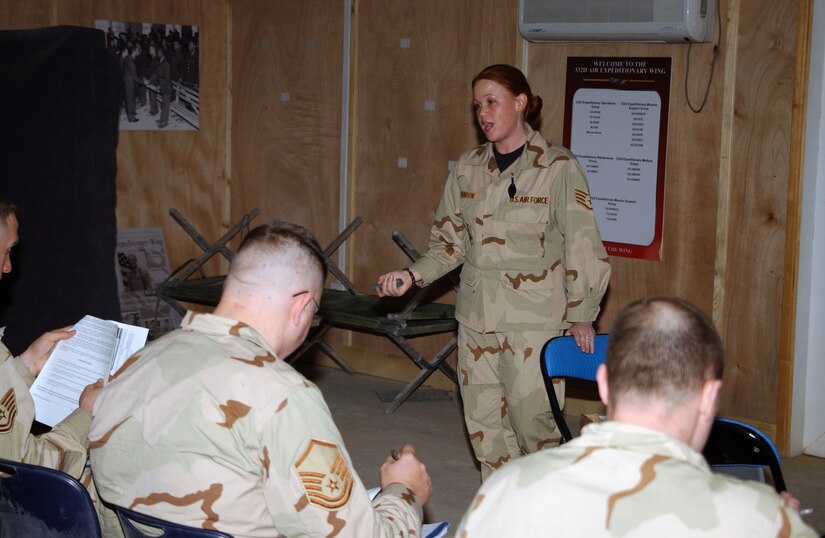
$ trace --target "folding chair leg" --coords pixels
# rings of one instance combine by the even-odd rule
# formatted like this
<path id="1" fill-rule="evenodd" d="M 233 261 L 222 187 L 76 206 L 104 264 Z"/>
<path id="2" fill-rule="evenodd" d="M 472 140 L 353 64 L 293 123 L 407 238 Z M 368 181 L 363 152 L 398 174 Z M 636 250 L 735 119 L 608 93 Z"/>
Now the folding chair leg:
<path id="1" fill-rule="evenodd" d="M 289 364 L 293 364 L 312 347 L 317 345 L 321 351 L 331 358 L 338 366 L 350 375 L 354 374 L 353 368 L 349 365 L 347 361 L 338 355 L 322 338 L 332 326 L 329 324 L 322 324 L 315 333 L 304 342 L 301 347 L 286 359 Z"/>
<path id="2" fill-rule="evenodd" d="M 161 298 L 168 304 L 182 317 L 186 315 L 187 309 L 177 301 L 166 295 L 162 293 Z"/>
<path id="3" fill-rule="evenodd" d="M 332 347 L 328 345 L 324 340 L 320 340 L 316 343 L 322 352 L 323 352 L 339 365 L 339 367 L 349 374 L 351 375 L 355 373 L 353 369 L 346 360 L 341 357 L 334 351 Z"/>
<path id="4" fill-rule="evenodd" d="M 394 335 L 389 335 L 392 340 L 422 369 L 396 396 L 393 400 L 385 406 L 384 414 L 391 414 L 437 369 L 443 369 L 442 366 L 446 366 L 449 370 L 444 372 L 454 381 L 456 380 L 455 372 L 448 364 L 444 363 L 445 360 L 457 346 L 457 339 L 454 337 L 436 354 L 432 361 L 428 362 L 402 337 Z M 452 372 L 451 377 L 449 372 Z"/>
<path id="5" fill-rule="evenodd" d="M 353 294 L 359 294 L 353 283 L 347 277 L 330 259 L 332 255 L 340 246 L 363 222 L 363 218 L 358 216 L 342 231 L 338 235 L 324 250 L 323 253 L 328 270 L 344 287 L 348 291 Z"/>
<path id="6" fill-rule="evenodd" d="M 190 262 L 187 267 L 181 270 L 179 274 L 170 277 L 169 283 L 176 283 L 184 281 L 207 262 L 216 253 L 221 252 L 230 262 L 232 257 L 225 245 L 257 216 L 260 211 L 256 208 L 246 214 L 231 228 L 213 244 L 209 245 L 205 241 L 183 217 L 174 208 L 169 211 L 175 219 L 190 235 L 204 251 L 197 259 Z"/>
<path id="7" fill-rule="evenodd" d="M 291 354 L 286 360 L 289 364 L 293 364 L 321 339 L 331 327 L 331 325 L 322 323 L 314 333 L 311 333 L 298 349 Z"/>
<path id="8" fill-rule="evenodd" d="M 419 368 L 433 370 L 437 367 L 450 379 L 456 384 L 458 383 L 456 371 L 447 363 L 443 361 L 457 346 L 457 341 L 454 336 L 429 363 L 404 337 L 397 334 L 389 333 L 387 335 Z"/>

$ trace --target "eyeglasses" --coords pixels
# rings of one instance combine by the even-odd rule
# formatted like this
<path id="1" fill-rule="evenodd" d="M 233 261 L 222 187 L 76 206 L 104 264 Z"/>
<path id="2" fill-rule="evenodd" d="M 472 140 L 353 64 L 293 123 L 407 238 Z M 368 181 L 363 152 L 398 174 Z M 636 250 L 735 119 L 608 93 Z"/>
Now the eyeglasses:
<path id="1" fill-rule="evenodd" d="M 305 291 L 298 292 L 292 295 L 292 297 L 296 297 L 305 294 L 310 293 L 310 297 L 316 309 L 315 312 L 316 313 L 320 311 L 320 306 L 316 299 L 315 300 L 314 295 L 309 292 L 309 290 L 303 290 Z"/>

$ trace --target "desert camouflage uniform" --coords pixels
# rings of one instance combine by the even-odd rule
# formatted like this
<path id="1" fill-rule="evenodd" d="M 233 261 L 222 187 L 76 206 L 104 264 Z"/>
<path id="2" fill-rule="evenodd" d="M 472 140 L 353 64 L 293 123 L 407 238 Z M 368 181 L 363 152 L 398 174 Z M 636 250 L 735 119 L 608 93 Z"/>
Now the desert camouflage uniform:
<path id="1" fill-rule="evenodd" d="M 319 390 L 285 362 L 277 358 L 263 337 L 244 323 L 216 316 L 189 312 L 182 323 L 182 329 L 164 336 L 127 361 L 97 398 L 90 436 L 92 467 L 97 490 L 105 501 L 194 527 L 215 528 L 237 536 L 270 536 L 405 537 L 420 534 L 422 507 L 408 487 L 393 483 L 371 502 L 352 465 L 342 439 Z"/>
<path id="2" fill-rule="evenodd" d="M 33 436 L 30 432 L 35 416 L 34 402 L 28 390 L 36 379 L 21 360 L 13 357 L 7 348 L 0 341 L 0 458 L 29 463 L 60 470 L 75 477 L 79 478 L 86 462 L 88 445 L 87 434 L 92 418 L 88 411 L 78 408 L 49 432 L 38 436 Z"/>
<path id="3" fill-rule="evenodd" d="M 770 486 L 755 482 L 744 482 L 728 476 L 712 473 L 702 455 L 678 440 L 658 431 L 616 422 L 586 425 L 582 436 L 560 447 L 530 455 L 505 465 L 483 484 L 460 524 L 456 537 L 469 538 L 512 536 L 588 536 L 657 537 L 674 536 L 765 537 L 818 536 L 800 518 L 794 510 L 786 508 L 782 500 Z"/>
<path id="4" fill-rule="evenodd" d="M 592 211 L 588 186 L 580 165 L 568 150 L 549 145 L 540 134 L 527 126 L 527 146 L 519 158 L 504 172 L 498 170 L 491 142 L 464 153 L 449 176 L 432 228 L 428 251 L 412 266 L 422 277 L 421 285 L 427 285 L 463 263 L 455 316 L 459 323 L 458 372 L 467 428 L 484 476 L 507 460 L 559 441 L 540 374 L 539 361 L 543 343 L 570 327 L 571 322 L 595 321 L 611 271 Z M 518 192 L 512 201 L 507 193 L 512 177 Z"/>

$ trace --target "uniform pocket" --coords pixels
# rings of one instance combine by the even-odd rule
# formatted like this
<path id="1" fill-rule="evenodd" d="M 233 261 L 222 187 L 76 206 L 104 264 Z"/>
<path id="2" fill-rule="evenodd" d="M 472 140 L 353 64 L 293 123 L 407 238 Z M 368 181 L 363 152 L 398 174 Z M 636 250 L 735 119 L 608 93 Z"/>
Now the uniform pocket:
<path id="1" fill-rule="evenodd" d="M 460 280 L 462 284 L 472 288 L 476 287 L 481 277 L 481 271 L 470 264 L 465 262 L 462 267 L 460 274 Z"/>
<path id="2" fill-rule="evenodd" d="M 502 271 L 501 276 L 504 303 L 506 303 L 505 320 L 508 324 L 522 324 L 526 326 L 542 326 L 554 317 L 554 284 L 550 269 L 540 271 Z"/>
<path id="3" fill-rule="evenodd" d="M 537 291 L 539 292 L 552 290 L 554 288 L 549 269 L 541 271 L 503 271 L 501 276 L 505 288 L 509 288 L 513 290 L 526 292 Z"/>
<path id="4" fill-rule="evenodd" d="M 501 260 L 513 260 L 536 257 L 543 257 L 545 253 L 546 234 L 549 224 L 549 210 L 546 205 L 534 204 L 507 203 L 500 213 L 496 226 L 498 230 L 496 236 L 503 238 L 502 244 L 497 245 L 500 249 Z"/>

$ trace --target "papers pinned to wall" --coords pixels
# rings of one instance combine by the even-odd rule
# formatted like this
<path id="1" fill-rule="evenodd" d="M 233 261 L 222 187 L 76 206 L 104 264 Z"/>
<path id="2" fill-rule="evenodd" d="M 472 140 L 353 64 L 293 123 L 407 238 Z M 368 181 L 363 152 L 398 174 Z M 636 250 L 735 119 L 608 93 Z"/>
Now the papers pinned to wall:
<path id="1" fill-rule="evenodd" d="M 133 228 L 118 230 L 118 237 L 115 262 L 122 318 L 124 323 L 144 327 L 149 330 L 149 341 L 177 328 L 180 323 L 180 316 L 171 306 L 156 296 L 154 290 L 168 278 L 170 271 L 167 253 L 161 228 Z"/>

